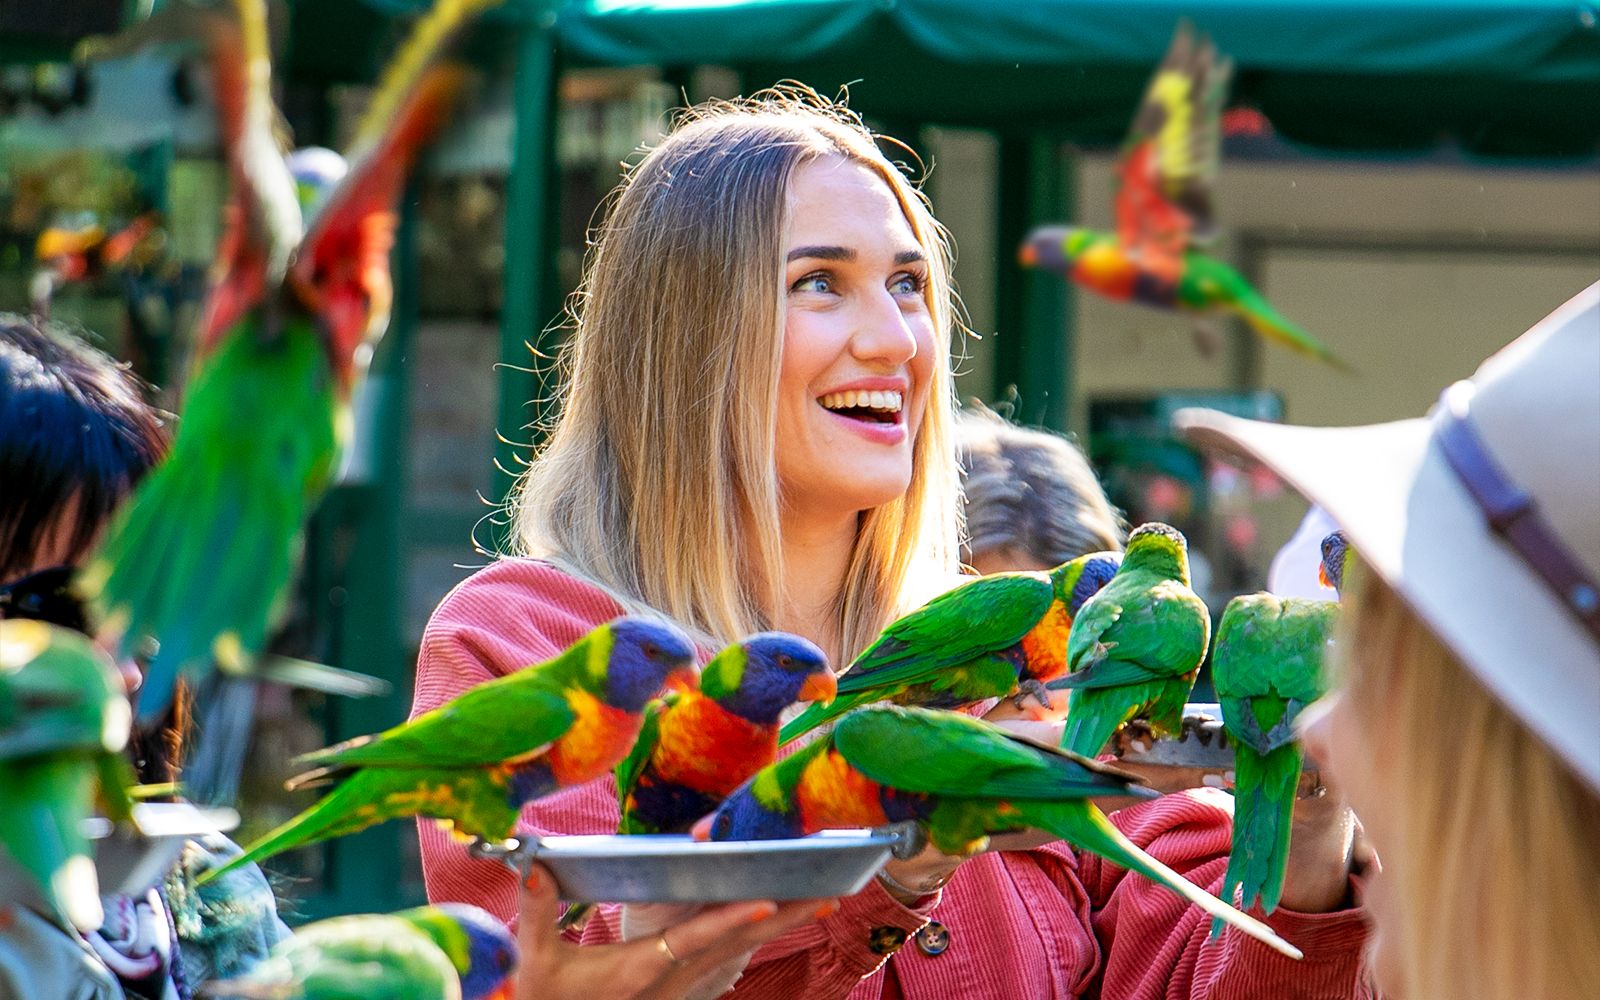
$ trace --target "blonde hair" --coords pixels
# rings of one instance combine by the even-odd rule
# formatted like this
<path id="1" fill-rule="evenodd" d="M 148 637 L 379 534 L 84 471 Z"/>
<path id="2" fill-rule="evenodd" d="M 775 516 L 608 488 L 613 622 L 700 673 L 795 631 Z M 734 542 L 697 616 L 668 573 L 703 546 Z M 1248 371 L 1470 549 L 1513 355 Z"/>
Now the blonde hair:
<path id="1" fill-rule="evenodd" d="M 572 311 L 576 329 L 562 355 L 565 377 L 552 434 L 524 474 L 513 497 L 519 554 L 542 556 L 609 589 L 629 609 L 651 608 L 720 643 L 766 627 L 777 607 L 783 571 L 775 427 L 785 311 L 784 252 L 790 178 L 799 166 L 822 157 L 842 156 L 872 168 L 894 192 L 929 263 L 926 294 L 937 332 L 928 407 L 913 447 L 913 476 L 904 497 L 863 513 L 838 609 L 842 651 L 852 656 L 911 603 L 911 590 L 957 570 L 958 487 L 950 434 L 954 406 L 948 358 L 956 314 L 947 236 L 923 197 L 879 151 L 871 134 L 850 111 L 803 88 L 783 87 L 740 100 L 711 102 L 685 111 L 667 136 L 623 177 L 595 237 Z"/>
<path id="2" fill-rule="evenodd" d="M 968 560 L 982 553 L 1016 550 L 1052 567 L 1091 552 L 1122 549 L 1125 532 L 1121 519 L 1106 497 L 1088 460 L 1070 439 L 1048 431 L 1018 427 L 982 404 L 957 415 L 957 448 L 963 476 L 967 538 L 962 555 Z"/>
<path id="3" fill-rule="evenodd" d="M 1568 766 L 1483 688 L 1391 589 L 1356 564 L 1344 594 L 1349 613 L 1337 646 L 1346 699 L 1367 734 L 1371 760 L 1343 780 L 1366 783 L 1369 800 L 1379 796 L 1392 807 L 1391 842 L 1379 845 L 1398 926 L 1382 928 L 1404 982 L 1382 984 L 1399 996 L 1497 1000 L 1591 996 L 1600 971 L 1600 799 Z"/>

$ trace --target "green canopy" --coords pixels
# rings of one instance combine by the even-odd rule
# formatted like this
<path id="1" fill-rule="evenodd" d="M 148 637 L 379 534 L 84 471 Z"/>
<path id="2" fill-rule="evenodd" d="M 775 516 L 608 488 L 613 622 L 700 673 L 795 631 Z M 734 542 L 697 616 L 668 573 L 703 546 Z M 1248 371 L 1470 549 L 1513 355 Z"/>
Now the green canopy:
<path id="1" fill-rule="evenodd" d="M 1233 102 L 1257 106 L 1286 139 L 1336 150 L 1423 150 L 1449 138 L 1475 154 L 1520 157 L 1588 157 L 1600 149 L 1600 5 L 1590 0 L 1034 0 L 586 0 L 560 9 L 555 30 L 563 51 L 580 60 L 605 64 L 729 64 L 755 84 L 793 77 L 824 90 L 852 82 L 852 104 L 879 117 L 937 123 L 1048 130 L 1084 143 L 1111 143 L 1120 139 L 1139 93 L 1181 18 L 1190 20 L 1236 62 Z"/>

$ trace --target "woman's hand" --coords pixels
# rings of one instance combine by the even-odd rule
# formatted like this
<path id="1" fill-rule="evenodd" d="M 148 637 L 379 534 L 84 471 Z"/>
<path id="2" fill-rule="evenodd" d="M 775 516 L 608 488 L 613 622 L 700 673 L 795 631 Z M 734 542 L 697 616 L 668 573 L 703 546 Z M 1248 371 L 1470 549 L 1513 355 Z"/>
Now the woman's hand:
<path id="1" fill-rule="evenodd" d="M 1305 768 L 1318 770 L 1320 784 L 1308 794 L 1297 799 L 1293 814 L 1290 848 L 1280 905 L 1289 910 L 1308 913 L 1328 912 L 1358 905 L 1351 895 L 1351 874 L 1378 862 L 1359 822 L 1325 768 L 1320 768 L 1313 755 L 1313 744 L 1305 743 Z"/>
<path id="2" fill-rule="evenodd" d="M 770 901 L 752 901 L 710 907 L 652 936 L 620 944 L 580 946 L 563 939 L 555 927 L 561 908 L 553 877 L 540 866 L 534 864 L 521 892 L 518 934 L 520 957 L 515 994 L 517 1000 L 592 1000 L 599 998 L 670 1000 L 690 996 L 703 981 L 714 974 L 728 975 L 726 965 L 791 929 L 837 910 L 838 902 L 813 900 L 776 904 Z"/>
<path id="3" fill-rule="evenodd" d="M 964 858 L 947 855 L 928 845 L 915 857 L 905 860 L 892 860 L 885 865 L 883 874 L 888 878 L 880 878 L 879 882 L 890 895 L 904 906 L 908 906 L 944 887 Z"/>

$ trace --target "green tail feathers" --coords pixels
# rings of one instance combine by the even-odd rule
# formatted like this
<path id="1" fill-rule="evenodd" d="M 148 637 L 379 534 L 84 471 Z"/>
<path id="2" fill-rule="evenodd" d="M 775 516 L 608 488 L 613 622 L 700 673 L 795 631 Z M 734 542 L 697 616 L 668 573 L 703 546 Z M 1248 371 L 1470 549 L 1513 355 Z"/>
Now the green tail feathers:
<path id="1" fill-rule="evenodd" d="M 337 407 L 322 345 L 310 328 L 287 327 L 270 343 L 261 343 L 255 331 L 241 323 L 194 378 L 170 457 L 140 486 L 82 576 L 81 587 L 107 619 L 126 623 L 125 648 L 152 634 L 160 649 L 150 664 L 139 700 L 141 719 L 155 718 L 170 702 L 178 673 L 206 657 L 216 657 L 226 667 L 243 670 L 262 648 L 281 610 L 298 551 L 304 522 L 331 475 L 337 448 Z"/>
<path id="2" fill-rule="evenodd" d="M 1265 298 L 1246 285 L 1236 292 L 1234 310 L 1259 335 L 1305 355 L 1318 359 L 1347 374 L 1354 374 L 1354 369 L 1333 353 L 1330 348 L 1282 315 Z"/>
<path id="3" fill-rule="evenodd" d="M 853 709 L 868 703 L 878 695 L 874 695 L 851 697 L 847 695 L 841 695 L 828 705 L 811 703 L 798 715 L 780 728 L 779 739 L 780 747 L 814 729 L 846 714 Z"/>
<path id="4" fill-rule="evenodd" d="M 1242 889 L 1239 905 L 1245 909 L 1258 905 L 1264 913 L 1271 914 L 1278 906 L 1285 877 L 1292 824 L 1293 809 L 1304 754 L 1299 744 L 1290 744 L 1263 756 L 1244 744 L 1237 744 L 1235 764 L 1235 802 L 1231 853 L 1224 881 L 1224 899 L 1233 900 L 1236 889 Z M 1213 924 L 1213 936 L 1221 929 Z"/>
<path id="5" fill-rule="evenodd" d="M 197 880 L 200 885 L 247 864 L 257 864 L 284 851 L 357 832 L 390 819 L 409 814 L 398 796 L 417 790 L 418 780 L 416 775 L 380 769 L 370 769 L 354 773 L 312 806 L 274 829 L 250 845 L 243 854 L 201 874 Z"/>
<path id="6" fill-rule="evenodd" d="M 1169 889 L 1213 916 L 1284 954 L 1297 959 L 1303 957 L 1299 950 L 1278 936 L 1271 928 L 1220 900 L 1142 850 L 1112 825 L 1104 813 L 1090 803 L 1080 801 L 1069 803 L 1026 804 L 1018 813 L 1031 825 L 1060 837 L 1078 848 L 1087 850 Z"/>

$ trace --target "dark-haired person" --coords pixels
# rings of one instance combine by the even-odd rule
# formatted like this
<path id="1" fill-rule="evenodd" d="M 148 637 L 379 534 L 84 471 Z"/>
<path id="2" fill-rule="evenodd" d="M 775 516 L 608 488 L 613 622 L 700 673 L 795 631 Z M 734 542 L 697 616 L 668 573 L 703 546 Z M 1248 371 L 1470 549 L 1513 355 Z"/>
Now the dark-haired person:
<path id="1" fill-rule="evenodd" d="M 32 618 L 83 630 L 85 614 L 67 588 L 76 565 L 88 555 L 110 517 L 167 450 L 168 433 L 162 413 L 145 403 L 142 384 L 121 365 L 71 334 L 13 315 L 0 316 L 0 618 Z M 0 1000 L 64 997 L 115 1000 L 122 997 L 187 998 L 202 981 L 241 974 L 289 932 L 278 918 L 270 887 L 253 866 L 195 891 L 191 879 L 239 851 L 228 839 L 217 836 L 189 841 L 178 864 L 158 888 L 139 898 L 107 897 L 105 926 L 83 938 L 39 915 L 0 898 Z M 142 781 L 161 782 L 175 779 L 183 724 L 180 707 L 150 731 L 137 734 L 129 747 Z M 137 665 L 121 665 L 131 696 L 138 687 Z"/>

